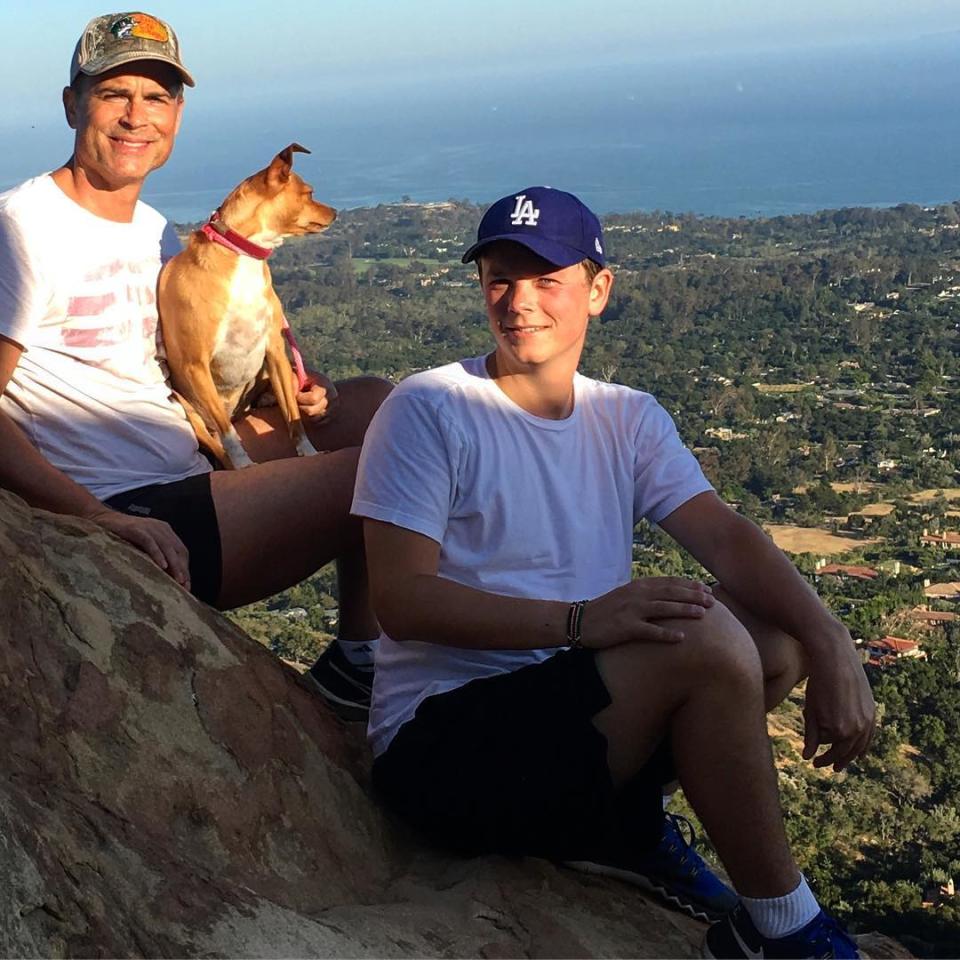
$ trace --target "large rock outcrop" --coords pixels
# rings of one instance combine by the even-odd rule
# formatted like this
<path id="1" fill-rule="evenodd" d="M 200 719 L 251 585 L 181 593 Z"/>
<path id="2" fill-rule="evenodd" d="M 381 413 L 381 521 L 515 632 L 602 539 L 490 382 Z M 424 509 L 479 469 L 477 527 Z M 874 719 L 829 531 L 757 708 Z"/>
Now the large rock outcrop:
<path id="1" fill-rule="evenodd" d="M 704 931 L 701 925 L 661 908 L 627 886 L 568 873 L 540 860 L 454 860 L 421 848 L 372 804 L 366 790 L 367 756 L 360 729 L 342 725 L 294 672 L 216 613 L 188 597 L 142 555 L 80 521 L 31 510 L 16 498 L 0 491 L 0 956 L 658 956 L 694 956 Z M 882 945 L 876 956 L 905 955 Z"/>

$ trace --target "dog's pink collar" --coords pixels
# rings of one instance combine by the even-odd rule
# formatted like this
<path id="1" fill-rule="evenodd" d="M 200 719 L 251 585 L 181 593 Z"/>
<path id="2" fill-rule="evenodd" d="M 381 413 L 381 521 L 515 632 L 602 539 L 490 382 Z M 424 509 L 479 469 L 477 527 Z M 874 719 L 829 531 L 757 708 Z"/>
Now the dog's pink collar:
<path id="1" fill-rule="evenodd" d="M 271 255 L 272 250 L 254 243 L 226 226 L 221 220 L 219 210 L 215 210 L 211 215 L 208 221 L 200 229 L 210 240 L 223 246 L 239 255 L 244 255 L 261 260 L 265 260 Z"/>

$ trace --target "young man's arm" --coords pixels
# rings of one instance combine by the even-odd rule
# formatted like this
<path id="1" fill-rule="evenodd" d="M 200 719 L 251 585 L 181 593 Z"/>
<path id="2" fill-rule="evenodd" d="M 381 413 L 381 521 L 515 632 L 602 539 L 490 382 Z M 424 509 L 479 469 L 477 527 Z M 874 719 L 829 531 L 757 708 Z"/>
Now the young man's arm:
<path id="1" fill-rule="evenodd" d="M 429 537 L 386 522 L 365 519 L 364 530 L 373 607 L 385 632 L 396 641 L 415 640 L 473 649 L 526 649 L 555 647 L 567 645 L 567 617 L 571 602 L 514 598 L 481 591 L 438 576 L 440 545 Z M 667 577 L 640 579 L 616 589 L 590 603 L 589 630 L 585 625 L 582 638 L 583 646 L 598 649 L 629 641 L 678 642 L 683 637 L 679 630 L 658 625 L 655 621 L 670 618 L 697 618 L 714 602 L 708 587 L 694 581 Z"/>
<path id="2" fill-rule="evenodd" d="M 32 506 L 54 512 L 78 516 L 94 522 L 147 553 L 154 562 L 189 589 L 188 558 L 186 548 L 170 527 L 161 521 L 124 514 L 106 507 L 88 491 L 51 465 L 37 450 L 13 421 L 0 410 L 0 486 L 19 495 Z M 0 398 L 4 392 L 21 357 L 22 347 L 0 335 Z"/>
<path id="3" fill-rule="evenodd" d="M 688 501 L 659 523 L 662 528 L 714 575 L 731 596 L 757 617 L 793 636 L 803 647 L 808 658 L 809 674 L 806 693 L 804 758 L 812 758 L 820 745 L 830 743 L 831 747 L 814 761 L 817 766 L 833 765 L 838 769 L 859 757 L 869 746 L 875 726 L 875 703 L 848 630 L 829 611 L 785 555 L 760 528 L 725 505 L 714 493 L 703 493 Z"/>

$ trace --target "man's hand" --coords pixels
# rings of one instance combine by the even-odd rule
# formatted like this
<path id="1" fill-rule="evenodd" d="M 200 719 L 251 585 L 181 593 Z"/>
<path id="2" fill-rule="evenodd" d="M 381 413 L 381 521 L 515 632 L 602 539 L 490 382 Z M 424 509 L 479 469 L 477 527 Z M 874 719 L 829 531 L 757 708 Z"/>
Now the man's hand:
<path id="1" fill-rule="evenodd" d="M 326 421 L 336 414 L 339 404 L 339 397 L 334 383 L 326 375 L 311 371 L 307 371 L 308 379 L 304 389 L 296 393 L 296 399 L 302 418 L 307 421 Z"/>
<path id="2" fill-rule="evenodd" d="M 812 759 L 815 767 L 832 766 L 837 773 L 868 750 L 875 732 L 876 708 L 870 686 L 849 634 L 815 657 L 811 656 L 804 711 L 805 729 L 803 758 Z M 829 744 L 828 748 L 817 756 L 818 747 Z"/>
<path id="3" fill-rule="evenodd" d="M 117 511 L 107 507 L 85 517 L 143 551 L 162 569 L 171 575 L 175 581 L 189 591 L 191 586 L 189 571 L 189 555 L 186 547 L 167 522 L 145 517 L 139 517 Z"/>
<path id="4" fill-rule="evenodd" d="M 594 649 L 601 649 L 632 641 L 675 643 L 684 639 L 683 630 L 674 626 L 666 627 L 659 625 L 657 621 L 680 618 L 699 619 L 715 601 L 710 587 L 700 582 L 677 577 L 648 577 L 638 579 L 619 587 L 592 601 L 585 607 L 581 627 L 583 646 Z"/>

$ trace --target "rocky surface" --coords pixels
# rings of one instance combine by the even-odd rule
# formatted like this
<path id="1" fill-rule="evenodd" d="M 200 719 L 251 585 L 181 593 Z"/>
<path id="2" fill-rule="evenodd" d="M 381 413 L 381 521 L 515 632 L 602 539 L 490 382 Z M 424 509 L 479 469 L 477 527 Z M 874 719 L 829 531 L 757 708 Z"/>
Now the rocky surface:
<path id="1" fill-rule="evenodd" d="M 191 599 L 141 554 L 80 521 L 29 510 L 19 499 L 0 491 L 0 956 L 458 957 L 696 956 L 704 928 L 616 882 L 582 877 L 538 860 L 455 860 L 421 848 L 378 810 L 367 795 L 367 756 L 360 728 L 341 724 L 290 669 L 216 613 Z M 906 956 L 895 944 L 876 942 L 873 956 Z"/>

